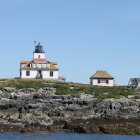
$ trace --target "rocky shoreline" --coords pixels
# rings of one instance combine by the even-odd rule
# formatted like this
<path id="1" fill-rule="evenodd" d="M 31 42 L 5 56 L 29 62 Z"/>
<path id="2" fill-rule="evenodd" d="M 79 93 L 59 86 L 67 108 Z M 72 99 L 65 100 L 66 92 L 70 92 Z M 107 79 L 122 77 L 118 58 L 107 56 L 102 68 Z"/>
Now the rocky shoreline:
<path id="1" fill-rule="evenodd" d="M 98 99 L 91 95 L 84 94 L 84 93 L 72 95 L 55 95 L 56 89 L 48 87 L 37 90 L 32 88 L 20 89 L 5 87 L 0 92 L 0 132 L 29 132 L 42 131 L 53 132 L 62 131 L 67 132 L 90 133 L 94 133 L 117 134 L 140 134 L 140 99 L 129 99 L 125 98 L 117 99 Z"/>

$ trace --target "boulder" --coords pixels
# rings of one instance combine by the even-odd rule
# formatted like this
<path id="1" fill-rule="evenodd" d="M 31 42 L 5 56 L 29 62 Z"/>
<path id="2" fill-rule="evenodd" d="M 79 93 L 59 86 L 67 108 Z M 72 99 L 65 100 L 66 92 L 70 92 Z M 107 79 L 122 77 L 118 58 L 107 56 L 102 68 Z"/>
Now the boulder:
<path id="1" fill-rule="evenodd" d="M 135 99 L 135 95 L 128 95 L 128 99 Z"/>
<path id="2" fill-rule="evenodd" d="M 11 92 L 15 92 L 16 90 L 16 88 L 14 87 L 4 87 L 3 89 L 6 91 Z"/>
<path id="3" fill-rule="evenodd" d="M 37 91 L 33 88 L 23 88 L 18 90 L 18 94 L 22 93 L 27 94 L 31 93 L 35 93 Z"/>

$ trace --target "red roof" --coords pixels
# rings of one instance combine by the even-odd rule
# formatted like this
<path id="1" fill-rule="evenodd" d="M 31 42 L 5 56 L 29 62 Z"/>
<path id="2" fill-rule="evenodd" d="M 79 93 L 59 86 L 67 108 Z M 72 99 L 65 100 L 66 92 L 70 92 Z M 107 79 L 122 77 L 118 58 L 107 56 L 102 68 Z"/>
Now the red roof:
<path id="1" fill-rule="evenodd" d="M 47 63 L 47 60 L 45 59 L 33 59 L 33 62 L 38 63 Z"/>

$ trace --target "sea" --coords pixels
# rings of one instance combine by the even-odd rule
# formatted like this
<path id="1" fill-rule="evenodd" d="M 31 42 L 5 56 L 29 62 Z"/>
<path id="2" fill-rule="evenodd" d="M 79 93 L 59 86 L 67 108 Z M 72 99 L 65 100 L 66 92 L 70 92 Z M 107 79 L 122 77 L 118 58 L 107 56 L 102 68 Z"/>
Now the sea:
<path id="1" fill-rule="evenodd" d="M 54 133 L 46 133 L 42 132 L 34 133 L 28 134 L 30 133 L 8 133 L 2 132 L 4 133 L 0 133 L 0 140 L 140 140 L 140 136 L 138 135 L 116 135 L 100 134 L 87 134 L 71 133 L 66 133 L 62 132 Z"/>

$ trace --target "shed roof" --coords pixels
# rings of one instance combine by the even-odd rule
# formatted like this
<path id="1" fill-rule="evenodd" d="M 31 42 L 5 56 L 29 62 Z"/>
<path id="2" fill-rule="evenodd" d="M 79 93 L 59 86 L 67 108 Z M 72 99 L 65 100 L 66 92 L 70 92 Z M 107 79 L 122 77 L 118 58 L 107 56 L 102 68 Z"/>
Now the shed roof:
<path id="1" fill-rule="evenodd" d="M 109 78 L 114 79 L 108 72 L 104 71 L 97 71 L 95 74 L 90 77 L 91 79 L 98 78 Z"/>

